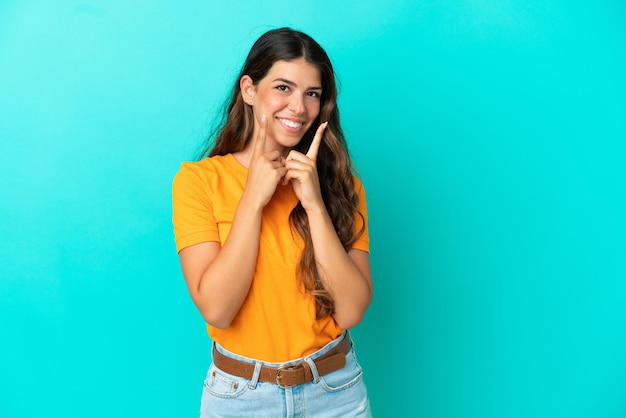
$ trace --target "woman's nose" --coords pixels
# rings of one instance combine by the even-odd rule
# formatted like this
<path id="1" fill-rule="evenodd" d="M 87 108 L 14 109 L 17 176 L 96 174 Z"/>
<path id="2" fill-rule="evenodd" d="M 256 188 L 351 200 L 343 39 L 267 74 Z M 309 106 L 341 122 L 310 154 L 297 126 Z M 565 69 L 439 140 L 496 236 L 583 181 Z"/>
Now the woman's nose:
<path id="1" fill-rule="evenodd" d="M 305 112 L 304 98 L 299 95 L 294 94 L 291 98 L 288 108 L 295 114 L 301 114 Z"/>

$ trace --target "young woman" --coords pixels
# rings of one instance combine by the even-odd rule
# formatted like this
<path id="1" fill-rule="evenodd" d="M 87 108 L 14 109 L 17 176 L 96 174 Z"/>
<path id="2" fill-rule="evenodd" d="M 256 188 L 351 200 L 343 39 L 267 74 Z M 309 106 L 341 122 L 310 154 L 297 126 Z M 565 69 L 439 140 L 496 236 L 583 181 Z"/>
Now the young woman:
<path id="1" fill-rule="evenodd" d="M 191 297 L 207 323 L 208 332 L 213 341 L 213 360 L 206 377 L 201 404 L 201 417 L 296 416 L 370 416 L 370 406 L 348 330 L 360 322 L 372 298 L 372 284 L 368 252 L 367 215 L 364 189 L 355 175 L 340 124 L 334 71 L 326 52 L 309 35 L 287 28 L 265 32 L 252 47 L 236 82 L 221 125 L 199 162 L 183 163 L 173 182 L 173 224 L 182 269 Z"/>

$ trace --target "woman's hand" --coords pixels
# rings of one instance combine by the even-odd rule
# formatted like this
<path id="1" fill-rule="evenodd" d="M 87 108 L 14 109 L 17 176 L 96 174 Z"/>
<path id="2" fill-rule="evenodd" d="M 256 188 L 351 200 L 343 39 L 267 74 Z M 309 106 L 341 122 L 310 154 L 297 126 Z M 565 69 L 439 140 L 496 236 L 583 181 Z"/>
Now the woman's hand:
<path id="1" fill-rule="evenodd" d="M 305 155 L 292 149 L 285 160 L 286 174 L 284 177 L 283 184 L 291 183 L 295 193 L 305 210 L 308 211 L 322 208 L 324 205 L 321 195 L 318 173 L 316 167 L 316 161 L 323 134 L 327 126 L 327 121 L 319 126 L 309 149 Z"/>
<path id="2" fill-rule="evenodd" d="M 267 119 L 265 115 L 262 115 L 259 132 L 255 142 L 253 152 L 248 169 L 247 181 L 244 191 L 259 207 L 264 207 L 271 199 L 280 180 L 284 177 L 287 172 L 285 165 L 285 160 L 277 150 L 266 152 L 265 150 L 267 127 Z"/>

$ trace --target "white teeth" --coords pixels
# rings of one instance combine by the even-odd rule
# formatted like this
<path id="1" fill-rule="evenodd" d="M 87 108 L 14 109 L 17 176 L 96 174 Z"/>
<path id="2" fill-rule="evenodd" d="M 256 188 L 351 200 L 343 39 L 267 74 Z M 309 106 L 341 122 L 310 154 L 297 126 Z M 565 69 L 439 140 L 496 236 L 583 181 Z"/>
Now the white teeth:
<path id="1" fill-rule="evenodd" d="M 295 122 L 285 119 L 280 119 L 281 123 L 288 127 L 293 128 L 300 128 L 302 125 L 303 124 L 299 122 Z"/>

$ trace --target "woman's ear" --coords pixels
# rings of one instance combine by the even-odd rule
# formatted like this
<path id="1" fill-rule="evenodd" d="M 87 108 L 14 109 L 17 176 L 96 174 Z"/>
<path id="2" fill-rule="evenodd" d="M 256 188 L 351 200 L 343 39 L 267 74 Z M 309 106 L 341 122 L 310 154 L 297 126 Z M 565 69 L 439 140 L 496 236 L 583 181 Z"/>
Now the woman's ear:
<path id="1" fill-rule="evenodd" d="M 243 75 L 240 80 L 240 88 L 242 96 L 243 101 L 247 104 L 251 106 L 253 105 L 255 89 L 255 86 L 251 77 L 247 75 Z"/>

